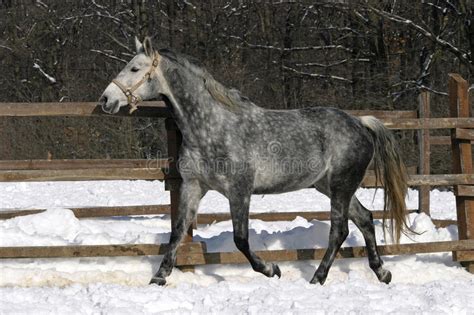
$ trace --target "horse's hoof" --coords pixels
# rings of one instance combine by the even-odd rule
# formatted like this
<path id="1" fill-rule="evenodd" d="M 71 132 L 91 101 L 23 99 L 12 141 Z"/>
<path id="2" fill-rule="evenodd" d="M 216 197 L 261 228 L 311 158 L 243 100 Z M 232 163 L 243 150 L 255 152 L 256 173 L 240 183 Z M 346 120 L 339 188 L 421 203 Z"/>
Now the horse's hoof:
<path id="1" fill-rule="evenodd" d="M 390 271 L 386 270 L 384 270 L 377 274 L 379 281 L 384 283 L 388 284 L 390 283 L 392 279 L 392 275 Z"/>
<path id="2" fill-rule="evenodd" d="M 320 283 L 318 284 L 323 285 L 325 283 L 327 276 L 323 276 L 319 275 L 316 273 L 315 274 L 310 282 L 312 284 Z"/>
<path id="3" fill-rule="evenodd" d="M 275 276 L 275 275 L 279 277 L 277 278 L 281 278 L 281 272 L 279 266 L 276 264 L 272 264 L 273 270 L 273 276 Z"/>
<path id="4" fill-rule="evenodd" d="M 161 286 L 164 286 L 166 284 L 166 280 L 164 278 L 158 277 L 154 277 L 150 280 L 149 285 L 154 284 Z"/>

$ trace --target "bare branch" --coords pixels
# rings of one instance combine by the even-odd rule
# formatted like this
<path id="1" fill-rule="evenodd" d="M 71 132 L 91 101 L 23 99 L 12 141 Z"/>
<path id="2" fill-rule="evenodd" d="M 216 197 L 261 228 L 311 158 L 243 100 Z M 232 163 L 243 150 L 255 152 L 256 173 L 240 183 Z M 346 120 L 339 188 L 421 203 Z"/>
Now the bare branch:
<path id="1" fill-rule="evenodd" d="M 110 15 L 110 13 L 106 12 L 109 14 L 105 15 L 98 11 L 95 13 L 93 13 L 76 16 L 72 16 L 63 18 L 63 21 L 76 20 L 80 18 L 97 17 L 107 18 L 112 19 L 115 23 L 120 24 L 123 22 L 118 18 L 114 16 Z"/>
<path id="2" fill-rule="evenodd" d="M 368 19 L 361 14 L 361 13 L 356 10 L 354 12 L 356 16 L 362 20 L 366 23 L 369 23 L 369 19 Z"/>
<path id="3" fill-rule="evenodd" d="M 3 48 L 12 52 L 13 52 L 13 48 L 12 50 L 10 47 L 2 45 L 0 45 L 0 48 Z"/>
<path id="4" fill-rule="evenodd" d="M 43 9 L 47 9 L 49 8 L 48 5 L 47 5 L 43 2 L 39 0 L 36 0 L 36 4 L 38 7 L 42 7 Z"/>
<path id="5" fill-rule="evenodd" d="M 429 74 L 429 69 L 432 63 L 434 54 L 433 52 L 432 54 L 430 54 L 424 62 L 424 63 L 420 76 L 416 81 L 417 82 L 420 84 L 422 84 L 424 80 Z"/>
<path id="6" fill-rule="evenodd" d="M 462 62 L 467 64 L 472 65 L 469 59 L 469 53 L 462 50 L 456 47 L 451 43 L 445 40 L 434 34 L 428 30 L 416 24 L 412 21 L 399 16 L 376 8 L 372 6 L 368 5 L 368 8 L 373 12 L 378 15 L 386 18 L 392 21 L 403 24 L 417 31 L 427 38 L 445 48 L 446 48 L 459 58 Z"/>
<path id="7" fill-rule="evenodd" d="M 292 47 L 287 48 L 283 47 L 279 47 L 270 45 L 263 45 L 250 43 L 243 39 L 242 37 L 232 35 L 227 37 L 239 40 L 248 47 L 250 48 L 257 49 L 267 49 L 276 50 L 282 52 L 302 51 L 319 50 L 329 50 L 333 49 L 338 50 L 343 50 L 348 52 L 352 52 L 352 49 L 345 47 L 341 45 L 334 45 L 314 46 Z"/>
<path id="8" fill-rule="evenodd" d="M 347 83 L 352 83 L 352 80 L 343 77 L 330 75 L 326 75 L 314 73 L 310 73 L 297 70 L 286 66 L 282 66 L 283 69 L 297 74 L 300 75 L 313 78 L 325 79 L 329 79 Z"/>
<path id="9" fill-rule="evenodd" d="M 444 0 L 445 3 L 458 15 L 462 15 L 462 14 L 454 4 L 453 4 L 448 0 Z"/>
<path id="10" fill-rule="evenodd" d="M 92 0 L 92 2 L 97 8 L 104 9 L 105 11 L 106 7 L 98 4 L 97 4 L 95 0 Z"/>
<path id="11" fill-rule="evenodd" d="M 345 64 L 349 62 L 370 62 L 370 59 L 364 58 L 358 58 L 356 59 L 346 59 L 327 64 L 323 64 L 314 62 L 303 63 L 295 64 L 295 66 L 304 67 L 318 67 L 327 68 L 340 65 Z"/>
<path id="12" fill-rule="evenodd" d="M 392 97 L 393 97 L 393 101 L 396 101 L 400 96 L 409 91 L 417 89 L 418 90 L 425 90 L 441 96 L 448 96 L 448 94 L 449 93 L 436 90 L 433 88 L 429 86 L 422 84 L 418 81 L 413 80 L 410 80 L 406 81 L 402 81 L 392 85 L 392 87 L 395 87 L 405 85 L 404 89 L 400 91 L 391 93 Z M 408 86 L 412 86 L 413 87 L 408 87 Z"/>
<path id="13" fill-rule="evenodd" d="M 295 51 L 299 51 L 320 50 L 331 50 L 329 49 L 343 50 L 348 52 L 352 52 L 352 49 L 345 47 L 341 45 L 334 45 L 316 46 L 294 47 L 287 48 L 265 45 L 252 44 L 248 43 L 245 42 L 246 45 L 251 48 L 258 49 L 271 49 L 275 50 L 288 52 Z"/>
<path id="14" fill-rule="evenodd" d="M 98 53 L 114 60 L 119 61 L 126 64 L 129 62 L 119 57 L 115 56 L 103 51 L 99 50 L 92 49 L 89 51 L 93 52 Z"/>
<path id="15" fill-rule="evenodd" d="M 118 45 L 126 50 L 126 51 L 131 52 L 133 51 L 129 48 L 129 46 L 123 43 L 110 34 L 105 32 L 102 32 L 114 42 Z"/>
<path id="16" fill-rule="evenodd" d="M 33 68 L 38 69 L 38 70 L 50 83 L 55 84 L 57 82 L 55 78 L 46 73 L 37 63 L 34 63 L 33 66 Z"/>
<path id="17" fill-rule="evenodd" d="M 442 14 L 446 14 L 447 10 L 446 6 L 445 8 L 444 8 L 433 3 L 429 2 L 422 1 L 422 4 L 427 5 L 433 7 L 442 12 Z"/>
<path id="18" fill-rule="evenodd" d="M 295 66 L 304 67 L 320 67 L 327 68 L 344 64 L 348 62 L 349 61 L 348 59 L 344 59 L 333 63 L 328 64 L 324 64 L 312 62 L 306 63 L 295 64 Z"/>
<path id="19" fill-rule="evenodd" d="M 448 96 L 448 93 L 446 92 L 439 91 L 432 88 L 428 86 L 424 85 L 420 84 L 422 85 L 417 85 L 417 87 L 421 90 L 426 90 L 435 94 L 443 96 Z"/>
<path id="20" fill-rule="evenodd" d="M 193 9 L 196 10 L 197 8 L 196 6 L 189 1 L 187 0 L 183 0 L 184 3 L 189 6 Z"/>

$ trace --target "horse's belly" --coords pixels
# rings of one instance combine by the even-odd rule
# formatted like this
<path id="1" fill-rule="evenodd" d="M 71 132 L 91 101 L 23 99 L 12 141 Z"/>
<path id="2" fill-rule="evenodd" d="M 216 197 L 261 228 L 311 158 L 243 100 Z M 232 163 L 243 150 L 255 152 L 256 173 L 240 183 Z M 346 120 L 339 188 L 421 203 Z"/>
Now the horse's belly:
<path id="1" fill-rule="evenodd" d="M 318 166 L 319 167 L 299 169 L 293 169 L 282 171 L 281 170 L 275 171 L 257 171 L 255 175 L 254 186 L 254 193 L 259 194 L 284 193 L 285 192 L 293 191 L 309 187 L 320 180 L 326 173 L 326 169 Z"/>
<path id="2" fill-rule="evenodd" d="M 310 180 L 304 180 L 298 181 L 294 180 L 290 181 L 275 182 L 270 184 L 260 185 L 254 186 L 254 194 L 275 194 L 289 192 L 307 188 L 314 184 L 317 181 L 313 178 Z"/>

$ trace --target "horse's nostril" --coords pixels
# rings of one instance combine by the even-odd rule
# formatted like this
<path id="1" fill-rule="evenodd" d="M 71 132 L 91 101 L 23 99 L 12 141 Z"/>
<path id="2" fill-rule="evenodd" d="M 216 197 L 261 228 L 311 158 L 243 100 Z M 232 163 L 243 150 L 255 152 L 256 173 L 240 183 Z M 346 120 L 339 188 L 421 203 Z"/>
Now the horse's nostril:
<path id="1" fill-rule="evenodd" d="M 103 105 L 107 104 L 108 98 L 104 95 L 99 99 L 99 103 Z"/>

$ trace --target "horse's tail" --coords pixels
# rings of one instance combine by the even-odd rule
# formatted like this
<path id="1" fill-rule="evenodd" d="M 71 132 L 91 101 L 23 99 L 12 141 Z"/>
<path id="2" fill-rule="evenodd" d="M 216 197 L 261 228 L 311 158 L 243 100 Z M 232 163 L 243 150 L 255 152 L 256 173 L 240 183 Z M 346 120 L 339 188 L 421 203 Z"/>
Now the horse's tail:
<path id="1" fill-rule="evenodd" d="M 374 140 L 374 165 L 376 182 L 381 182 L 384 188 L 384 213 L 383 222 L 384 228 L 387 217 L 387 210 L 389 210 L 389 217 L 391 221 L 391 227 L 390 231 L 392 237 L 398 244 L 401 234 L 405 230 L 411 231 L 406 222 L 406 210 L 405 197 L 407 193 L 407 175 L 406 168 L 399 153 L 396 142 L 392 133 L 385 127 L 381 121 L 372 116 L 359 117 L 363 125 L 370 130 Z"/>

